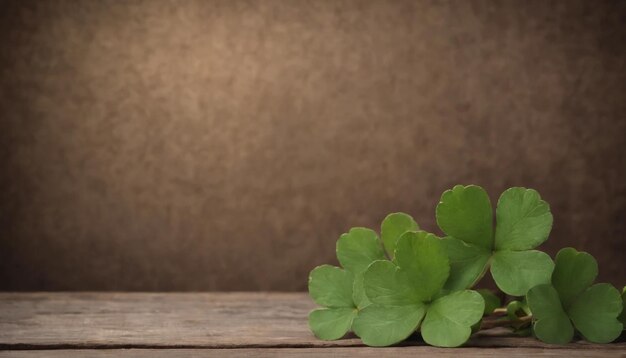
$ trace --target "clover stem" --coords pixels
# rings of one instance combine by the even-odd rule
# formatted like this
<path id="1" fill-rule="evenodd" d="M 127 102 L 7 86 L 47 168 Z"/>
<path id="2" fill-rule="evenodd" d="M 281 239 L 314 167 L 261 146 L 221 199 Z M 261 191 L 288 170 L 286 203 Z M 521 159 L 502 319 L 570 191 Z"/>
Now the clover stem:
<path id="1" fill-rule="evenodd" d="M 480 329 L 482 330 L 489 329 L 497 327 L 509 327 L 520 328 L 530 323 L 532 319 L 532 315 L 528 315 L 526 316 L 520 317 L 516 320 L 504 319 L 495 319 L 482 322 Z"/>
<path id="2" fill-rule="evenodd" d="M 494 309 L 493 314 L 498 315 L 506 315 L 507 313 L 507 308 L 505 307 L 501 308 L 498 308 Z"/>

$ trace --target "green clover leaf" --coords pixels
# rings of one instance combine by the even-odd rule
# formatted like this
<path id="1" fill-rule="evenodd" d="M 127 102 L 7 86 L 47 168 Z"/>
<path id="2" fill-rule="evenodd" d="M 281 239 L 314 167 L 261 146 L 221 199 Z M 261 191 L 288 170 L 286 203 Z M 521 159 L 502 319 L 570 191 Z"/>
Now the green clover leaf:
<path id="1" fill-rule="evenodd" d="M 466 186 L 458 185 L 444 192 L 436 209 L 436 217 L 438 225 L 447 236 L 443 240 L 450 259 L 451 272 L 444 288 L 454 291 L 471 287 L 481 279 L 489 267 L 495 282 L 502 291 L 510 295 L 522 296 L 532 287 L 549 281 L 555 264 L 547 254 L 532 249 L 543 243 L 547 239 L 552 226 L 552 216 L 548 205 L 535 190 L 517 187 L 506 190 L 499 199 L 496 211 L 496 227 L 493 231 L 493 212 L 488 195 L 481 187 L 473 185 Z"/>
<path id="2" fill-rule="evenodd" d="M 365 228 L 351 228 L 348 233 L 342 234 L 337 242 L 336 247 L 337 258 L 342 266 L 354 275 L 353 292 L 353 298 L 355 307 L 361 309 L 370 304 L 364 291 L 363 284 L 363 273 L 372 262 L 385 259 L 385 255 L 379 238 L 375 231 Z"/>
<path id="3" fill-rule="evenodd" d="M 496 219 L 497 223 L 495 235 L 495 248 L 498 250 L 511 250 L 516 251 L 529 250 L 538 246 L 542 243 L 547 240 L 552 227 L 553 218 L 548 203 L 542 200 L 538 192 L 532 189 L 514 187 L 504 191 L 498 201 L 496 212 Z"/>
<path id="4" fill-rule="evenodd" d="M 362 340 L 366 344 L 372 346 L 385 346 L 402 341 L 415 331 L 425 314 L 425 304 L 419 300 L 419 291 L 415 289 L 408 274 L 393 263 L 388 261 L 377 261 L 372 263 L 364 275 L 366 294 L 373 304 L 362 310 L 353 325 L 353 330 Z"/>
<path id="5" fill-rule="evenodd" d="M 486 193 L 481 187 L 472 185 L 466 186 L 457 185 L 450 190 L 445 191 L 442 195 L 440 202 L 436 208 L 436 217 L 438 225 L 446 234 L 471 245 L 491 251 L 493 244 L 493 226 L 492 207 L 489 198 Z"/>
<path id="6" fill-rule="evenodd" d="M 412 217 L 404 213 L 393 213 L 386 216 L 381 225 L 381 237 L 386 251 L 390 258 L 394 258 L 393 257 L 399 237 L 406 232 L 419 230 L 419 226 Z"/>
<path id="7" fill-rule="evenodd" d="M 526 296 L 529 307 L 533 315 L 533 330 L 537 338 L 547 343 L 562 344 L 569 343 L 573 339 L 575 329 L 588 341 L 596 343 L 609 343 L 618 337 L 623 329 L 623 324 L 618 320 L 623 304 L 619 291 L 609 284 L 596 284 L 591 286 L 596 277 L 598 272 L 596 260 L 590 255 L 584 252 L 579 252 L 572 248 L 564 248 L 557 253 L 555 268 L 551 279 L 551 283 L 539 285 L 530 289 Z"/>
<path id="8" fill-rule="evenodd" d="M 562 344 L 569 343 L 572 339 L 574 334 L 574 330 L 567 314 L 563 309 L 558 293 L 551 284 L 541 284 L 529 290 L 526 297 L 533 314 L 533 330 L 537 338 L 547 343 Z"/>
<path id="9" fill-rule="evenodd" d="M 471 333 L 471 327 L 483 317 L 484 301 L 479 293 L 467 290 L 446 295 L 446 291 L 442 290 L 450 272 L 450 266 L 443 242 L 435 236 L 424 231 L 404 233 L 397 241 L 394 261 L 374 261 L 364 273 L 365 292 L 372 304 L 361 311 L 354 321 L 353 329 L 365 344 L 372 346 L 387 346 L 404 340 L 421 326 L 422 335 L 425 341 L 432 345 L 444 347 L 454 347 L 463 344 Z"/>
<path id="10" fill-rule="evenodd" d="M 357 313 L 353 298 L 353 286 L 354 278 L 351 273 L 340 268 L 328 265 L 323 265 L 315 268 L 310 273 L 308 286 L 310 295 L 316 304 L 327 307 L 318 309 L 312 311 L 309 315 L 309 326 L 313 333 L 319 338 L 325 340 L 332 340 L 341 338 L 348 332 Z"/>
<path id="11" fill-rule="evenodd" d="M 552 284 L 558 293 L 564 308 L 568 309 L 574 299 L 594 282 L 598 274 L 598 264 L 593 256 L 585 252 L 579 252 L 572 248 L 564 248 L 557 252 L 555 269 L 552 275 Z"/>
<path id="12" fill-rule="evenodd" d="M 475 291 L 466 290 L 462 291 L 457 291 L 437 299 L 428 307 L 426 316 L 422 324 L 421 329 L 422 336 L 425 341 L 430 344 L 442 347 L 456 347 L 461 345 L 467 341 L 471 334 L 471 327 L 476 323 L 480 321 L 483 315 L 485 303 L 481 295 Z"/>
<path id="13" fill-rule="evenodd" d="M 309 315 L 309 325 L 314 334 L 319 338 L 325 340 L 333 340 L 341 338 L 351 329 L 354 318 L 358 315 L 359 310 L 367 307 L 370 303 L 364 292 L 363 283 L 363 272 L 373 261 L 385 259 L 385 254 L 377 234 L 372 230 L 365 228 L 352 228 L 349 232 L 341 235 L 336 245 L 337 258 L 344 269 L 328 265 L 320 266 L 311 271 L 309 278 L 309 294 L 316 303 L 324 308 L 313 310 Z"/>
<path id="14" fill-rule="evenodd" d="M 425 306 L 421 304 L 394 306 L 385 306 L 376 304 L 372 304 L 363 310 L 353 324 L 353 330 L 362 340 L 366 345 L 373 346 L 387 346 L 404 340 L 416 330 L 425 313 Z"/>
<path id="15" fill-rule="evenodd" d="M 337 258 L 344 269 L 353 273 L 362 273 L 373 261 L 385 259 L 385 255 L 380 241 L 376 232 L 370 229 L 364 228 L 351 228 L 348 233 L 342 234 L 337 242 L 336 247 Z"/>
<path id="16" fill-rule="evenodd" d="M 551 258 L 543 252 L 535 250 L 523 251 L 513 251 L 503 250 L 495 253 L 492 257 L 491 272 L 495 282 L 502 291 L 510 295 L 517 296 L 525 295 L 528 290 L 537 285 L 550 281 L 550 276 L 554 268 L 554 264 Z"/>
<path id="17" fill-rule="evenodd" d="M 419 299 L 424 302 L 432 300 L 435 295 L 441 290 L 449 275 L 449 261 L 444 248 L 439 239 L 434 235 L 421 230 L 420 232 L 410 232 L 406 233 L 399 239 L 397 248 L 395 254 L 394 262 L 407 273 L 413 286 L 417 288 Z"/>
<path id="18" fill-rule="evenodd" d="M 323 340 L 335 340 L 344 336 L 351 328 L 354 318 L 357 314 L 356 309 L 349 307 L 339 307 L 335 308 L 323 308 L 313 310 L 309 315 L 309 326 L 315 336 Z"/>
<path id="19" fill-rule="evenodd" d="M 609 343 L 616 339 L 621 333 L 623 326 L 617 319 L 623 308 L 621 297 L 618 290 L 611 285 L 604 283 L 594 285 L 582 292 L 569 308 L 568 313 L 575 327 L 587 341 L 598 343 Z"/>

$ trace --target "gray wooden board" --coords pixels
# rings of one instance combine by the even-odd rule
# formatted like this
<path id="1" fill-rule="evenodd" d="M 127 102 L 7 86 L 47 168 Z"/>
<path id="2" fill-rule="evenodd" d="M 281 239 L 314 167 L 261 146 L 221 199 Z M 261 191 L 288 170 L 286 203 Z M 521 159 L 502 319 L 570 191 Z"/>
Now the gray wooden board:
<path id="1" fill-rule="evenodd" d="M 31 357 L 45 352 L 47 356 L 106 355 L 111 353 L 137 356 L 154 353 L 156 348 L 169 355 L 175 351 L 181 355 L 238 356 L 285 354 L 313 355 L 322 352 L 341 357 L 358 352 L 366 357 L 388 352 L 395 356 L 403 353 L 434 352 L 445 355 L 466 352 L 479 356 L 491 352 L 515 356 L 516 352 L 551 355 L 590 356 L 600 353 L 605 356 L 620 356 L 626 352 L 626 342 L 598 345 L 585 342 L 576 342 L 563 346 L 549 345 L 528 337 L 524 338 L 514 336 L 504 329 L 494 329 L 480 332 L 469 341 L 465 349 L 447 350 L 425 346 L 417 340 L 406 342 L 400 347 L 377 349 L 364 347 L 358 339 L 353 337 L 334 341 L 321 341 L 312 335 L 307 325 L 307 314 L 315 306 L 306 293 L 0 293 L 0 356 Z"/>

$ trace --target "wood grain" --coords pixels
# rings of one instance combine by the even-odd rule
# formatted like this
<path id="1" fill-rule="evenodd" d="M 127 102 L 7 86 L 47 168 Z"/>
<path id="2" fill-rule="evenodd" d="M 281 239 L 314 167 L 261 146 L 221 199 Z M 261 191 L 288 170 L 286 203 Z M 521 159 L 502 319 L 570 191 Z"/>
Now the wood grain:
<path id="1" fill-rule="evenodd" d="M 359 341 L 355 339 L 332 342 L 322 342 L 312 336 L 307 326 L 307 314 L 314 306 L 304 293 L 173 293 L 165 294 L 143 293 L 54 293 L 18 294 L 0 294 L 0 346 L 17 345 L 52 347 L 107 347 L 111 346 L 130 347 L 235 347 L 336 346 L 358 345 Z"/>
<path id="2" fill-rule="evenodd" d="M 310 332 L 307 325 L 307 313 L 315 306 L 305 293 L 0 293 L 0 351 L 0 356 L 29 357 L 44 353 L 48 356 L 117 356 L 170 355 L 176 352 L 183 356 L 200 354 L 206 356 L 254 356 L 330 354 L 341 357 L 358 353 L 368 357 L 388 352 L 394 356 L 419 353 L 436 353 L 442 356 L 464 353 L 481 356 L 495 352 L 516 357 L 520 351 L 525 355 L 612 356 L 622 355 L 626 350 L 626 342 L 601 345 L 578 341 L 565 346 L 548 345 L 534 339 L 513 336 L 504 329 L 494 329 L 477 333 L 463 349 L 446 350 L 426 346 L 417 338 L 403 343 L 401 347 L 374 349 L 366 347 L 354 336 L 331 342 L 316 339 Z"/>
<path id="3" fill-rule="evenodd" d="M 38 357 L 59 358 L 91 357 L 96 358 L 125 357 L 134 357 L 138 358 L 149 357 L 179 357 L 183 358 L 192 357 L 226 357 L 230 358 L 259 357 L 317 357 L 321 356 L 338 358 L 365 357 L 369 358 L 392 357 L 450 357 L 454 358 L 463 357 L 507 357 L 511 358 L 544 357 L 566 357 L 605 358 L 625 356 L 624 352 L 600 350 L 599 351 L 577 350 L 575 348 L 557 349 L 527 348 L 467 348 L 445 349 L 426 346 L 413 346 L 409 347 L 374 348 L 364 347 L 346 347 L 342 348 L 332 347 L 322 349 L 318 348 L 264 348 L 226 349 L 110 349 L 62 350 L 53 350 L 43 351 L 39 350 L 21 351 L 0 351 L 0 358 L 34 358 Z"/>

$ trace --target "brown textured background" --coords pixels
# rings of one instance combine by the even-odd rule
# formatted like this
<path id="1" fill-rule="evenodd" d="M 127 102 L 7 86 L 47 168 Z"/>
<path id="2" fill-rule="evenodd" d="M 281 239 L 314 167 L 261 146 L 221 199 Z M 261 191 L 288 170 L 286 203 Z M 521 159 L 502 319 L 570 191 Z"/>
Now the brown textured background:
<path id="1" fill-rule="evenodd" d="M 552 237 L 544 247 L 553 255 L 559 247 L 573 246 L 590 252 L 601 260 L 601 279 L 626 284 L 626 48 L 626 1 L 165 1 L 2 1 L 0 48 L 0 290 L 303 290 L 311 267 L 334 260 L 334 241 L 351 226 L 377 227 L 387 212 L 404 211 L 413 214 L 424 229 L 435 230 L 434 208 L 442 191 L 457 183 L 481 183 L 496 200 L 501 190 L 517 184 L 537 189 L 551 205 L 556 219 Z"/>

